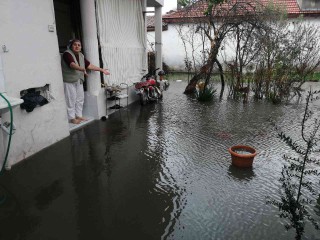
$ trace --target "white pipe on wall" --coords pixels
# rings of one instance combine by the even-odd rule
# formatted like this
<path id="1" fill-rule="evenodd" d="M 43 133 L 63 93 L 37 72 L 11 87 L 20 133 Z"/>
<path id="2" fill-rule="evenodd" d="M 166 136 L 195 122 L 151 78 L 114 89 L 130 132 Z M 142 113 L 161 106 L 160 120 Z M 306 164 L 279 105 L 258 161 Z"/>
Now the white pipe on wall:
<path id="1" fill-rule="evenodd" d="M 5 91 L 5 80 L 4 76 L 3 65 L 1 55 L 0 56 L 0 93 L 4 93 Z"/>
<path id="2" fill-rule="evenodd" d="M 162 69 L 162 7 L 155 7 L 155 42 L 156 60 L 156 68 L 158 68 Z"/>
<path id="3" fill-rule="evenodd" d="M 147 0 L 143 0 L 142 3 L 142 8 L 144 15 L 143 13 L 144 23 L 144 36 L 145 40 L 144 38 L 145 43 L 147 43 L 147 13 L 146 15 L 147 7 Z M 145 48 L 144 65 L 147 71 L 148 67 L 148 51 L 147 46 L 146 44 Z"/>

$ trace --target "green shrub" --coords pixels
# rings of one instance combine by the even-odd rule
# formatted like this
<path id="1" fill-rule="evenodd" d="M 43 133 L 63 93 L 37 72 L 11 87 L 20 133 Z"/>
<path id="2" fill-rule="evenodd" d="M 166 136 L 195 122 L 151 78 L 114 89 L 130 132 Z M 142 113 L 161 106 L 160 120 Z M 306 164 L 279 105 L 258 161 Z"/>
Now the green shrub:
<path id="1" fill-rule="evenodd" d="M 216 88 L 215 90 L 212 86 L 208 86 L 202 90 L 197 89 L 196 94 L 196 96 L 197 100 L 202 102 L 211 101 L 213 98 L 215 94 L 216 90 Z"/>

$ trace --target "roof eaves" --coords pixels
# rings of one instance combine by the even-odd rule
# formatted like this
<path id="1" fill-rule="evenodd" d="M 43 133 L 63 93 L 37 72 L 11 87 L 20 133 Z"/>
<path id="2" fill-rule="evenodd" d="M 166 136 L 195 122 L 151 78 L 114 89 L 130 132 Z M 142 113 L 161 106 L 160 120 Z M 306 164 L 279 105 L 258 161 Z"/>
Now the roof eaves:
<path id="1" fill-rule="evenodd" d="M 293 18 L 301 16 L 301 15 L 308 16 L 318 17 L 320 14 L 320 9 L 318 10 L 301 10 L 300 6 L 297 1 L 298 0 L 274 0 L 273 3 L 279 5 L 277 6 L 282 6 L 286 8 L 287 15 L 289 18 Z M 198 13 L 198 15 L 202 13 L 204 4 L 200 5 L 197 5 L 193 10 L 189 9 L 183 9 L 175 11 L 170 12 L 170 13 L 163 16 L 164 21 L 169 23 L 173 21 L 178 22 L 178 20 L 176 19 L 183 18 L 196 18 L 201 16 L 196 16 Z M 261 3 L 266 4 L 271 1 L 269 0 L 261 0 Z M 182 20 L 179 22 L 192 22 L 189 20 Z"/>

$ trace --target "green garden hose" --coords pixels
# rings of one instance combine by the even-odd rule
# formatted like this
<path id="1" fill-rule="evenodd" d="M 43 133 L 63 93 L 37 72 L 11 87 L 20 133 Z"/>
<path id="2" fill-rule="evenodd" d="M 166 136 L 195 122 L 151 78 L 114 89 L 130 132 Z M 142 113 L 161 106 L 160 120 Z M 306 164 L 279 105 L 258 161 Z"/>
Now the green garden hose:
<path id="1" fill-rule="evenodd" d="M 0 176 L 3 172 L 3 168 L 4 169 L 8 158 L 11 142 L 12 133 L 13 129 L 13 116 L 12 107 L 10 103 L 7 98 L 5 98 L 0 92 L 0 96 L 7 102 L 9 108 L 10 114 L 10 126 L 9 139 L 6 152 L 5 158 L 4 162 L 0 171 Z"/>

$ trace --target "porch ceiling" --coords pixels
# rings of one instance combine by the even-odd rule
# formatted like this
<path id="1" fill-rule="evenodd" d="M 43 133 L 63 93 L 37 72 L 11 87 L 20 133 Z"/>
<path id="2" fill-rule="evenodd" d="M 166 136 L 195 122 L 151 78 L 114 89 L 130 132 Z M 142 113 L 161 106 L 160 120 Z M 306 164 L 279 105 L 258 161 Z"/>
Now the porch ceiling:
<path id="1" fill-rule="evenodd" d="M 147 7 L 160 7 L 164 5 L 164 0 L 147 0 Z"/>

